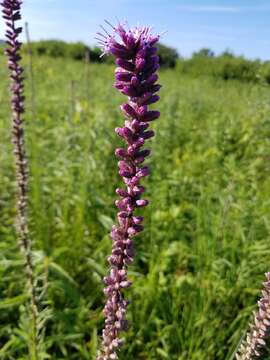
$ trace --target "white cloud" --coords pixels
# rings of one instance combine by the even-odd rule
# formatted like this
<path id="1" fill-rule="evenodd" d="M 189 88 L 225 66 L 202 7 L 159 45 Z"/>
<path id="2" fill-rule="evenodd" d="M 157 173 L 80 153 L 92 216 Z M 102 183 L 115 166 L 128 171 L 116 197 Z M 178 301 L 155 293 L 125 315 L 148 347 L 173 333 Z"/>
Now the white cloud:
<path id="1" fill-rule="evenodd" d="M 249 12 L 266 11 L 270 11 L 270 6 L 217 6 L 203 5 L 195 6 L 197 5 L 194 5 L 190 6 L 178 6 L 177 9 L 181 11 L 188 12 L 200 12 L 227 13 L 236 13 Z"/>
<path id="2" fill-rule="evenodd" d="M 192 12 L 238 12 L 238 8 L 234 7 L 220 6 L 178 6 L 178 10 Z"/>

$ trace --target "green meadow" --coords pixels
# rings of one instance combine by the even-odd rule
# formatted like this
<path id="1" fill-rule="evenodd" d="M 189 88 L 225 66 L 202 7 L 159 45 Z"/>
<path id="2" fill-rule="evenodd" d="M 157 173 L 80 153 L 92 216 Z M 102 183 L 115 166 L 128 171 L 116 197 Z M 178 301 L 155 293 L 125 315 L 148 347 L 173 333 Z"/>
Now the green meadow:
<path id="1" fill-rule="evenodd" d="M 133 285 L 125 295 L 131 302 L 128 314 L 130 329 L 125 336 L 126 342 L 119 357 L 123 360 L 232 360 L 236 349 L 246 331 L 261 290 L 265 272 L 270 270 L 270 86 L 263 83 L 244 82 L 184 74 L 177 68 L 160 71 L 161 99 L 156 105 L 162 116 L 153 125 L 157 135 L 149 143 L 153 153 L 148 161 L 152 174 L 144 181 L 150 205 L 145 211 L 145 231 L 136 238 L 136 259 L 129 272 Z M 34 250 L 33 254 L 42 301 L 45 330 L 44 359 L 61 360 L 95 359 L 104 319 L 102 312 L 104 300 L 102 279 L 108 271 L 106 259 L 111 249 L 110 229 L 115 220 L 114 190 L 120 182 L 114 150 L 122 142 L 113 129 L 124 122 L 118 106 L 125 100 L 112 88 L 114 67 L 107 64 L 86 64 L 82 61 L 35 56 L 34 61 L 34 78 L 31 86 L 28 58 L 24 59 L 26 71 L 26 105 L 25 124 L 26 144 L 30 169 L 29 210 L 31 234 Z M 12 148 L 10 140 L 10 117 L 7 70 L 4 57 L 0 56 L 0 321 L 0 360 L 27 360 L 28 325 L 23 260 L 18 248 L 15 231 L 16 197 Z"/>

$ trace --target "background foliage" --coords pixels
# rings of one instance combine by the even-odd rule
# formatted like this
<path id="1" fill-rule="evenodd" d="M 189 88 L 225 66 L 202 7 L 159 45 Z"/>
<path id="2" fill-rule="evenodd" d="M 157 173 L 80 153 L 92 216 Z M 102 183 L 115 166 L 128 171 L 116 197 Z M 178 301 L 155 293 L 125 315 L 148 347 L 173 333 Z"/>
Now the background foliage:
<path id="1" fill-rule="evenodd" d="M 121 359 L 162 360 L 231 360 L 234 351 L 247 326 L 270 262 L 269 232 L 270 228 L 270 155 L 269 151 L 270 127 L 270 89 L 262 79 L 241 81 L 235 76 L 213 76 L 215 64 L 207 74 L 203 61 L 216 61 L 216 57 L 200 54 L 187 61 L 179 60 L 176 69 L 161 70 L 162 91 L 159 106 L 162 116 L 154 126 L 158 134 L 152 142 L 153 154 L 150 161 L 152 173 L 147 182 L 147 194 L 152 203 L 145 212 L 146 231 L 136 239 L 137 257 L 130 273 L 134 286 L 127 293 L 132 302 L 128 312 L 131 325 Z M 45 285 L 45 298 L 51 310 L 47 315 L 46 344 L 47 358 L 55 360 L 71 360 L 94 359 L 103 322 L 102 309 L 102 278 L 106 273 L 106 257 L 110 252 L 111 241 L 108 234 L 114 219 L 114 189 L 118 182 L 114 149 L 120 142 L 113 129 L 123 122 L 118 106 L 123 99 L 112 89 L 113 67 L 107 64 L 90 64 L 61 57 L 53 59 L 47 53 L 40 57 L 34 56 L 34 97 L 31 102 L 27 55 L 25 59 L 28 110 L 26 116 L 27 147 L 31 168 L 31 231 L 36 250 L 34 256 L 38 272 Z M 0 56 L 0 189 L 0 279 L 0 359 L 27 359 L 27 323 L 21 255 L 17 248 L 14 227 L 15 198 L 14 174 L 9 130 L 8 83 L 4 58 Z M 241 60 L 225 54 L 218 59 L 223 65 L 235 61 L 242 70 Z"/>
<path id="2" fill-rule="evenodd" d="M 177 67 L 181 73 L 196 77 L 203 75 L 226 80 L 235 79 L 247 82 L 255 82 L 253 83 L 264 82 L 270 85 L 270 61 L 263 62 L 259 60 L 248 60 L 241 56 L 236 56 L 228 50 L 217 56 L 211 49 L 203 48 L 193 54 L 191 58 L 185 59 L 181 57 L 175 49 L 163 44 L 158 44 L 158 51 L 160 58 L 160 63 L 162 68 L 173 68 Z M 76 60 L 85 60 L 97 63 L 113 63 L 113 59 L 107 56 L 101 57 L 102 51 L 96 47 L 90 47 L 81 42 L 73 43 L 68 43 L 58 40 L 44 40 L 32 43 L 32 50 L 34 55 L 39 56 L 48 56 L 54 58 L 64 58 Z M 24 45 L 23 50 L 26 55 L 28 51 L 27 45 Z M 0 40 L 0 47 L 3 53 L 3 45 Z"/>

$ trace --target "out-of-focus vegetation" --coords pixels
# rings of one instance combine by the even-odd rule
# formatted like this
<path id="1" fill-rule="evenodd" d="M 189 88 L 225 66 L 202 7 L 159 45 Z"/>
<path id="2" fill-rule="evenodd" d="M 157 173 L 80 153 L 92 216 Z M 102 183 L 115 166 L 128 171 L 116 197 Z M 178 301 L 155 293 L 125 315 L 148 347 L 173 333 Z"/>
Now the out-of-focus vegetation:
<path id="1" fill-rule="evenodd" d="M 185 59 L 173 48 L 160 43 L 158 46 L 158 53 L 160 57 L 160 63 L 162 68 L 177 68 L 180 73 L 195 77 L 203 75 L 226 80 L 234 79 L 253 83 L 264 82 L 270 85 L 270 61 L 249 60 L 241 56 L 235 56 L 231 51 L 224 51 L 221 55 L 216 55 L 211 49 L 203 48 L 198 51 L 194 52 L 191 58 Z M 102 52 L 100 48 L 96 47 L 90 47 L 82 42 L 70 43 L 58 40 L 44 40 L 33 42 L 31 46 L 33 54 L 37 56 L 46 56 L 54 58 L 64 58 L 76 60 L 85 60 L 97 63 L 113 63 L 113 59 L 109 56 L 105 56 L 101 57 Z M 28 49 L 26 43 L 23 47 L 23 52 L 27 55 Z M 0 42 L 0 49 L 4 49 L 3 43 Z"/>
<path id="2" fill-rule="evenodd" d="M 55 58 L 69 58 L 75 60 L 82 60 L 89 56 L 91 62 L 100 62 L 105 61 L 106 58 L 101 57 L 102 51 L 97 47 L 90 47 L 81 42 L 73 43 L 68 43 L 63 41 L 57 40 L 41 40 L 43 41 L 32 42 L 31 46 L 33 54 L 39 56 L 47 56 Z M 26 54 L 28 50 L 27 43 L 23 46 L 23 50 Z"/>
<path id="3" fill-rule="evenodd" d="M 224 80 L 239 80 L 247 82 L 264 82 L 270 85 L 270 61 L 263 62 L 259 60 L 249 60 L 241 56 L 234 56 L 231 52 L 227 51 L 216 57 L 210 49 L 202 49 L 199 51 L 194 53 L 191 59 L 179 59 L 178 64 L 178 68 L 181 73 L 190 75 L 194 77 L 197 77 L 202 75 L 211 76 L 215 78 L 220 78 Z"/>
<path id="4" fill-rule="evenodd" d="M 181 57 L 175 49 L 160 43 L 158 46 L 158 53 L 160 57 L 161 68 L 177 68 L 180 73 L 189 75 L 193 77 L 197 77 L 203 75 L 225 80 L 234 79 L 249 82 L 264 82 L 270 85 L 270 61 L 263 62 L 259 60 L 249 60 L 241 56 L 236 56 L 229 51 L 225 51 L 220 55 L 215 55 L 212 49 L 204 48 L 194 53 L 191 58 L 185 59 Z M 102 51 L 97 47 L 90 47 L 80 42 L 76 43 L 67 43 L 63 41 L 55 40 L 45 40 L 43 41 L 33 42 L 32 47 L 33 53 L 37 55 L 44 55 L 55 58 L 59 57 L 77 60 L 90 59 L 91 62 L 103 63 L 101 62 L 110 63 L 114 61 L 109 57 L 100 57 Z M 27 45 L 22 49 L 27 53 Z"/>
<path id="5" fill-rule="evenodd" d="M 126 293 L 131 302 L 128 315 L 131 324 L 120 359 L 128 360 L 230 360 L 247 326 L 260 292 L 264 272 L 269 271 L 270 255 L 270 89 L 264 81 L 239 81 L 237 77 L 207 76 L 204 63 L 219 61 L 203 52 L 190 60 L 178 60 L 177 68 L 161 70 L 161 101 L 157 104 L 162 116 L 154 125 L 156 136 L 151 142 L 153 154 L 150 160 L 151 175 L 145 183 L 151 204 L 145 211 L 145 230 L 136 240 L 136 260 L 130 271 L 130 277 L 135 284 Z M 102 279 L 107 271 L 106 257 L 111 251 L 110 229 L 115 219 L 114 190 L 120 180 L 117 174 L 117 161 L 114 156 L 114 150 L 122 141 L 115 135 L 114 128 L 124 123 L 118 106 L 124 99 L 112 88 L 114 67 L 107 64 L 94 64 L 63 57 L 38 56 L 34 52 L 34 102 L 30 101 L 29 65 L 27 56 L 24 57 L 26 84 L 26 141 L 31 176 L 29 197 L 30 201 L 31 233 L 35 248 L 34 259 L 50 312 L 47 317 L 46 344 L 47 360 L 71 360 L 94 359 L 103 323 L 102 309 L 104 300 Z M 28 326 L 25 305 L 23 262 L 17 244 L 14 226 L 15 192 L 12 147 L 10 143 L 10 114 L 8 102 L 8 82 L 5 59 L 0 56 L 0 209 L 1 213 L 0 228 L 0 358 L 4 360 L 26 360 Z M 225 62 L 242 61 L 224 54 L 220 59 Z M 184 71 L 182 65 L 190 67 Z"/>
<path id="6" fill-rule="evenodd" d="M 160 58 L 160 63 L 161 67 L 169 68 L 173 68 L 176 66 L 179 55 L 177 51 L 173 48 L 167 46 L 163 44 L 159 44 L 157 45 L 158 49 L 158 54 Z"/>

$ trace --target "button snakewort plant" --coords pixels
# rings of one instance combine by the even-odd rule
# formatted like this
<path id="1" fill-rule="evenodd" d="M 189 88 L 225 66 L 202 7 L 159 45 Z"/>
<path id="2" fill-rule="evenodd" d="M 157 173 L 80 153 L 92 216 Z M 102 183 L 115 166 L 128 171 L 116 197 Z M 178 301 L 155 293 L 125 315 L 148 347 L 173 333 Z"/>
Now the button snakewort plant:
<path id="1" fill-rule="evenodd" d="M 28 177 L 28 168 L 25 147 L 23 123 L 24 103 L 24 97 L 23 68 L 20 64 L 21 58 L 20 54 L 21 44 L 18 38 L 23 29 L 15 24 L 21 19 L 21 12 L 22 0 L 4 0 L 1 2 L 3 17 L 7 28 L 6 33 L 6 42 L 8 46 L 5 52 L 8 59 L 8 67 L 10 71 L 10 78 L 11 84 L 10 89 L 11 97 L 12 123 L 11 127 L 15 161 L 16 165 L 17 187 L 17 229 L 20 247 L 24 256 L 26 279 L 27 277 L 27 289 L 30 299 L 31 325 L 29 344 L 30 359 L 35 360 L 39 359 L 38 348 L 39 339 L 38 332 L 39 325 L 38 296 L 36 292 L 36 281 L 34 273 L 34 267 L 32 257 L 32 249 L 28 226 L 28 201 L 27 197 Z"/>
<path id="2" fill-rule="evenodd" d="M 251 322 L 249 330 L 245 338 L 240 345 L 239 349 L 236 355 L 236 360 L 250 360 L 258 358 L 261 356 L 263 348 L 266 346 L 266 340 L 269 335 L 270 329 L 270 271 L 264 275 L 266 275 L 266 280 L 263 284 L 262 296 L 258 302 L 258 309 L 253 315 L 253 321 Z"/>
<path id="3" fill-rule="evenodd" d="M 154 130 L 147 130 L 150 122 L 159 118 L 160 112 L 148 109 L 148 105 L 155 103 L 160 99 L 157 93 L 162 85 L 156 84 L 159 76 L 155 73 L 159 68 L 159 59 L 155 45 L 160 38 L 151 34 L 151 29 L 147 27 L 138 27 L 128 30 L 122 25 L 113 26 L 107 22 L 113 29 L 112 36 L 102 27 L 105 33 L 98 33 L 100 43 L 105 54 L 111 54 L 116 58 L 115 62 L 117 66 L 115 73 L 115 80 L 114 87 L 128 97 L 128 101 L 120 106 L 126 120 L 124 126 L 115 129 L 116 133 L 126 142 L 126 148 L 116 148 L 115 154 L 120 159 L 118 163 L 119 173 L 126 187 L 116 189 L 116 193 L 121 198 L 115 202 L 118 211 L 117 216 L 118 224 L 113 226 L 111 236 L 113 241 L 112 254 L 108 259 L 110 266 L 109 275 L 104 278 L 105 286 L 104 292 L 107 298 L 104 313 L 106 318 L 103 333 L 102 349 L 97 360 L 110 360 L 119 358 L 117 353 L 123 342 L 119 337 L 120 332 L 127 329 L 126 311 L 129 302 L 124 298 L 124 290 L 132 284 L 127 277 L 127 266 L 133 262 L 134 252 L 134 246 L 133 237 L 143 230 L 143 217 L 134 213 L 136 209 L 147 206 L 148 200 L 140 198 L 146 189 L 140 185 L 140 180 L 149 174 L 149 168 L 142 165 L 146 157 L 150 155 L 150 150 L 142 148 L 146 140 L 154 136 Z"/>

